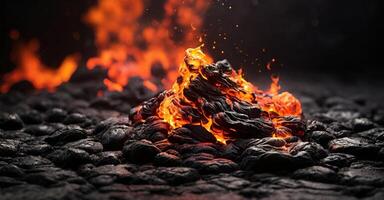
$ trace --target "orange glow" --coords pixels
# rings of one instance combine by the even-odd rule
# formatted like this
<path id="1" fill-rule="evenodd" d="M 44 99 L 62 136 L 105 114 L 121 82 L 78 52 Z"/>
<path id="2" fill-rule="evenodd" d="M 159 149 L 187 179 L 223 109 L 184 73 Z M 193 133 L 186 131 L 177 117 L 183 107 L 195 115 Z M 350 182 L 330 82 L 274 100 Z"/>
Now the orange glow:
<path id="1" fill-rule="evenodd" d="M 199 31 L 203 23 L 202 17 L 208 8 L 210 0 L 167 0 L 164 4 L 164 16 L 160 19 L 148 19 L 146 8 L 150 2 L 142 0 L 99 0 L 97 5 L 91 8 L 85 16 L 85 21 L 93 27 L 95 31 L 95 43 L 99 51 L 97 56 L 87 60 L 87 67 L 90 69 L 99 66 L 108 70 L 108 79 L 115 84 L 112 88 L 108 81 L 106 85 L 108 89 L 116 90 L 118 84 L 122 88 L 126 85 L 131 77 L 138 76 L 148 81 L 154 78 L 151 72 L 151 68 L 156 65 L 160 65 L 165 71 L 165 77 L 157 77 L 165 87 L 169 88 L 177 76 L 177 67 L 182 61 L 184 56 L 184 52 L 187 47 L 197 45 L 198 39 L 202 35 Z M 152 91 L 157 91 L 158 87 L 150 82 L 144 82 L 145 86 Z"/>
<path id="2" fill-rule="evenodd" d="M 64 58 L 64 59 L 59 67 L 55 69 L 46 66 L 40 59 L 37 53 L 39 49 L 39 43 L 37 40 L 33 40 L 27 43 L 19 45 L 12 53 L 11 58 L 16 64 L 16 69 L 9 73 L 3 76 L 3 83 L 0 88 L 3 93 L 8 91 L 12 85 L 20 81 L 25 80 L 31 82 L 36 89 L 46 89 L 50 91 L 54 91 L 54 89 L 62 83 L 68 81 L 77 68 L 77 63 L 79 59 L 79 55 L 70 55 Z"/>
<path id="3" fill-rule="evenodd" d="M 201 98 L 196 102 L 192 102 L 185 97 L 183 93 L 184 89 L 189 87 L 190 82 L 200 75 L 201 75 L 205 78 L 201 71 L 209 64 L 212 63 L 212 59 L 203 53 L 200 47 L 193 49 L 187 49 L 184 61 L 180 66 L 179 73 L 181 80 L 174 83 L 171 89 L 161 103 L 157 111 L 158 116 L 170 124 L 171 128 L 179 128 L 186 124 L 196 124 L 189 115 L 184 113 L 181 106 L 186 104 L 200 111 L 206 119 L 201 119 L 199 124 L 214 135 L 218 141 L 225 143 L 226 138 L 221 130 L 212 130 L 212 116 L 205 116 L 201 108 L 205 100 Z M 237 72 L 233 70 L 229 78 L 237 84 L 236 89 L 221 88 L 220 85 L 217 85 L 226 97 L 226 100 L 229 105 L 232 105 L 234 99 L 239 99 L 248 102 L 258 104 L 262 110 L 269 114 L 276 131 L 273 134 L 274 137 L 286 137 L 292 135 L 280 125 L 280 120 L 275 119 L 275 117 L 282 116 L 292 116 L 301 117 L 302 110 L 300 102 L 291 94 L 287 92 L 279 93 L 280 86 L 278 84 L 278 78 L 273 77 L 271 87 L 267 92 L 258 89 L 252 84 L 244 79 L 241 70 Z"/>

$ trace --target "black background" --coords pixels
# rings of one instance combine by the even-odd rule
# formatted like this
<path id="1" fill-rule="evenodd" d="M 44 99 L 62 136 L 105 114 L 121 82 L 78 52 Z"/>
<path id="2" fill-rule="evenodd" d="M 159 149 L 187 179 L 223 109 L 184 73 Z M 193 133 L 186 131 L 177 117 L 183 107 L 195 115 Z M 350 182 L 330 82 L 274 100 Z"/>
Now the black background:
<path id="1" fill-rule="evenodd" d="M 207 48 L 217 40 L 217 50 L 209 52 L 216 58 L 227 58 L 235 66 L 240 66 L 251 72 L 265 71 L 265 63 L 272 58 L 276 58 L 278 62 L 272 68 L 278 72 L 289 73 L 327 74 L 343 78 L 381 79 L 384 74 L 383 65 L 383 16 L 382 12 L 383 4 L 381 0 L 287 0 L 234 0 L 232 1 L 215 1 L 206 14 L 203 32 L 208 34 L 205 40 Z M 9 59 L 9 55 L 12 45 L 12 41 L 9 37 L 10 30 L 15 29 L 21 33 L 21 39 L 26 40 L 37 38 L 41 43 L 40 54 L 44 62 L 51 66 L 57 66 L 63 57 L 74 52 L 80 52 L 83 58 L 95 55 L 96 50 L 93 44 L 93 30 L 83 22 L 82 18 L 90 6 L 94 5 L 97 1 L 89 0 L 65 0 L 60 1 L 44 0 L 6 0 L 0 2 L 0 36 L 1 40 L 0 57 L 0 75 L 9 72 L 14 66 Z M 151 7 L 154 13 L 158 13 L 159 6 L 165 1 L 153 1 Z M 220 34 L 227 33 L 227 39 L 223 40 Z M 242 49 L 244 53 L 240 53 L 235 47 Z M 221 49 L 226 53 L 221 55 Z"/>

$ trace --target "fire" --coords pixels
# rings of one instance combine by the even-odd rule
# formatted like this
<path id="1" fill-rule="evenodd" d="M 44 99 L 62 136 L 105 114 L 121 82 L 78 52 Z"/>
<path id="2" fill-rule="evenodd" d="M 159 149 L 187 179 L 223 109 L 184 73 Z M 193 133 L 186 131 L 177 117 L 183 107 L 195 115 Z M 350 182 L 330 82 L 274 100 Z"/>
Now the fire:
<path id="1" fill-rule="evenodd" d="M 205 79 L 210 80 L 202 72 L 212 62 L 211 58 L 203 53 L 200 47 L 187 49 L 184 61 L 180 66 L 179 71 L 179 77 L 160 104 L 157 110 L 157 115 L 169 124 L 173 129 L 181 127 L 186 124 L 196 124 L 188 113 L 188 111 L 183 110 L 183 105 L 187 105 L 199 111 L 205 117 L 198 123 L 202 126 L 216 137 L 218 141 L 225 142 L 225 138 L 221 130 L 213 129 L 212 116 L 209 116 L 203 112 L 202 106 L 205 100 L 204 98 L 199 98 L 197 102 L 190 101 L 184 94 L 184 89 L 188 88 L 193 80 L 200 75 Z M 302 110 L 300 102 L 291 94 L 287 92 L 279 93 L 280 86 L 278 84 L 278 78 L 273 77 L 271 87 L 268 91 L 262 91 L 249 82 L 244 79 L 241 70 L 238 71 L 232 70 L 229 76 L 230 80 L 237 84 L 236 87 L 230 88 L 222 86 L 216 83 L 215 86 L 219 88 L 222 94 L 226 96 L 226 102 L 232 107 L 235 99 L 259 105 L 262 111 L 268 114 L 276 130 L 273 136 L 278 137 L 286 137 L 291 135 L 281 124 L 279 117 L 284 116 L 290 116 L 301 117 Z"/>
<path id="2" fill-rule="evenodd" d="M 36 89 L 46 89 L 52 91 L 58 86 L 64 82 L 68 81 L 77 68 L 77 63 L 79 59 L 79 55 L 70 55 L 64 58 L 64 59 L 59 67 L 55 69 L 46 66 L 40 59 L 38 53 L 39 47 L 39 43 L 37 40 L 33 40 L 25 44 L 20 44 L 13 52 L 11 56 L 16 65 L 16 69 L 9 73 L 3 76 L 3 82 L 5 82 L 1 85 L 0 90 L 3 93 L 8 91 L 12 85 L 20 81 L 25 80 L 31 82 Z"/>
<path id="3" fill-rule="evenodd" d="M 184 52 L 187 47 L 195 45 L 198 38 L 202 35 L 199 31 L 203 23 L 202 17 L 208 8 L 210 3 L 208 0 L 167 0 L 164 4 L 164 14 L 161 19 L 148 19 L 147 12 L 149 11 L 145 4 L 148 1 L 140 0 L 99 0 L 97 5 L 91 8 L 85 17 L 85 21 L 91 25 L 95 31 L 95 43 L 98 48 L 98 56 L 88 59 L 87 66 L 90 69 L 99 66 L 108 70 L 108 77 L 104 82 L 109 90 L 117 91 L 121 91 L 128 82 L 131 77 L 138 76 L 145 80 L 144 85 L 149 89 L 157 92 L 159 83 L 168 88 L 177 76 L 177 65 L 182 62 L 184 56 Z M 167 73 L 161 74 L 156 74 L 153 70 L 156 65 Z"/>

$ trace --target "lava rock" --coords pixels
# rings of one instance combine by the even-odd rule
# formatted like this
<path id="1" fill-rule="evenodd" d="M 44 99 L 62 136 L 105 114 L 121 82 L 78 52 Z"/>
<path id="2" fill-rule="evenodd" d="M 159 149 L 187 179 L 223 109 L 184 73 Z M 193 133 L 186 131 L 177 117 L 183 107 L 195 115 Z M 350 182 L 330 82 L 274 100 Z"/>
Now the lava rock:
<path id="1" fill-rule="evenodd" d="M 28 142 L 21 144 L 19 150 L 21 152 L 30 155 L 45 155 L 49 153 L 53 150 L 53 147 L 43 141 L 28 141 Z"/>
<path id="2" fill-rule="evenodd" d="M 384 181 L 382 177 L 384 176 L 384 168 L 382 164 L 382 163 L 373 162 L 367 161 L 360 161 L 352 163 L 350 167 L 342 168 L 338 173 L 341 178 L 341 182 L 344 184 L 353 185 L 369 185 L 377 187 L 383 187 L 384 185 Z"/>
<path id="3" fill-rule="evenodd" d="M 93 134 L 100 134 L 106 131 L 113 126 L 118 125 L 122 125 L 129 126 L 130 122 L 128 117 L 111 117 L 99 123 L 95 128 L 93 132 Z"/>
<path id="4" fill-rule="evenodd" d="M 67 116 L 67 112 L 59 108 L 55 108 L 50 110 L 46 113 L 45 121 L 53 123 L 58 122 L 63 122 L 64 120 Z"/>
<path id="5" fill-rule="evenodd" d="M 21 168 L 26 169 L 32 169 L 37 168 L 43 166 L 52 166 L 52 162 L 49 160 L 43 157 L 39 156 L 25 156 L 21 157 L 16 157 L 12 159 L 12 163 L 10 164 L 13 164 Z"/>
<path id="6" fill-rule="evenodd" d="M 19 142 L 15 140 L 7 139 L 1 139 L 0 137 L 0 156 L 12 156 L 16 154 L 18 150 Z"/>
<path id="7" fill-rule="evenodd" d="M 299 179 L 303 179 L 311 181 L 324 182 L 336 182 L 338 181 L 338 177 L 336 172 L 331 169 L 325 167 L 319 166 L 312 166 L 305 168 L 296 170 L 293 174 L 293 177 Z"/>
<path id="8" fill-rule="evenodd" d="M 99 159 L 97 160 L 96 165 L 108 165 L 113 164 L 111 165 L 116 165 L 121 163 L 121 159 L 123 155 L 121 151 L 105 151 L 98 154 L 97 155 Z"/>
<path id="9" fill-rule="evenodd" d="M 34 110 L 29 110 L 31 111 L 24 112 L 19 114 L 20 117 L 25 124 L 39 124 L 43 122 L 43 118 L 41 114 L 38 111 Z"/>
<path id="10" fill-rule="evenodd" d="M 86 132 L 82 129 L 79 127 L 73 126 L 67 126 L 69 127 L 59 129 L 54 132 L 46 138 L 45 139 L 46 142 L 52 145 L 62 145 L 67 143 L 70 142 L 86 138 L 87 136 Z"/>
<path id="11" fill-rule="evenodd" d="M 238 190 L 243 189 L 252 184 L 251 183 L 251 182 L 242 178 L 237 177 L 228 175 L 226 175 L 222 176 L 214 177 L 210 180 L 207 181 L 210 183 L 212 183 L 226 189 L 227 190 Z"/>
<path id="12" fill-rule="evenodd" d="M 142 163 L 151 162 L 156 155 L 162 151 L 154 145 L 150 141 L 144 140 L 139 140 L 141 141 L 136 141 L 131 143 L 124 146 L 123 150 L 123 154 L 128 160 L 133 162 L 136 163 Z"/>
<path id="13" fill-rule="evenodd" d="M 135 134 L 135 139 L 142 139 L 149 140 L 153 142 L 156 142 L 164 139 L 167 138 L 168 134 L 169 127 L 170 125 L 157 117 L 149 117 L 143 123 L 136 126 L 134 128 L 132 132 Z M 155 134 L 155 136 L 159 136 L 159 134 L 163 134 L 163 137 L 153 137 Z"/>
<path id="14" fill-rule="evenodd" d="M 172 185 L 176 185 L 183 184 L 189 182 L 195 181 L 200 178 L 200 176 L 196 169 L 184 167 L 167 167 L 165 168 L 161 168 L 157 169 L 155 173 L 157 177 L 158 177 L 164 180 L 169 184 Z"/>
<path id="15" fill-rule="evenodd" d="M 211 143 L 199 143 L 197 144 L 184 144 L 179 146 L 178 149 L 180 153 L 184 155 L 202 153 L 206 153 L 214 155 L 218 155 L 220 154 L 218 149 L 220 148 L 216 145 Z"/>
<path id="16" fill-rule="evenodd" d="M 48 135 L 52 133 L 57 129 L 53 127 L 48 125 L 43 125 L 43 124 L 41 125 L 35 125 L 29 126 L 24 129 L 24 132 L 28 133 L 35 136 L 41 136 Z"/>
<path id="17" fill-rule="evenodd" d="M 238 169 L 240 167 L 236 163 L 230 160 L 223 158 L 214 158 L 214 156 L 210 154 L 204 153 L 201 153 L 193 155 L 183 161 L 183 165 L 197 169 L 200 173 L 204 174 L 215 173 L 225 173 L 232 172 Z"/>
<path id="18" fill-rule="evenodd" d="M 375 124 L 370 120 L 366 118 L 358 118 L 354 119 L 350 122 L 353 130 L 357 132 L 359 131 L 363 131 L 368 130 L 375 127 Z"/>
<path id="19" fill-rule="evenodd" d="M 263 171 L 274 171 L 289 170 L 295 167 L 297 163 L 294 162 L 294 157 L 289 154 L 281 152 L 273 151 L 269 151 L 256 156 L 248 156 L 244 157 L 241 161 L 241 168 L 246 170 Z"/>
<path id="20" fill-rule="evenodd" d="M 72 148 L 62 148 L 64 149 L 60 149 L 56 150 L 48 155 L 47 156 L 48 160 L 49 159 L 57 165 L 66 168 L 73 168 L 86 163 L 91 163 L 92 161 L 92 157 L 84 150 Z"/>
<path id="21" fill-rule="evenodd" d="M 349 166 L 356 158 L 352 155 L 341 153 L 330 153 L 328 156 L 321 160 L 321 163 L 327 164 L 328 165 L 335 166 L 339 168 Z"/>
<path id="22" fill-rule="evenodd" d="M 132 136 L 132 128 L 128 126 L 122 125 L 116 125 L 107 129 L 105 132 L 101 133 L 100 140 L 103 145 L 105 149 L 112 150 L 117 150 L 122 149 L 123 146 L 126 140 L 130 139 Z"/>
<path id="23" fill-rule="evenodd" d="M 15 114 L 8 114 L 2 113 L 4 114 L 0 114 L 0 129 L 7 130 L 18 130 L 22 128 L 23 128 L 23 122 L 20 118 L 19 115 Z"/>
<path id="24" fill-rule="evenodd" d="M 327 156 L 328 152 L 320 145 L 316 143 L 312 142 L 299 142 L 289 150 L 289 153 L 293 155 L 299 155 L 300 153 L 301 152 L 305 152 L 309 154 L 312 159 L 312 160 L 317 161 Z"/>
<path id="25" fill-rule="evenodd" d="M 162 152 L 158 154 L 157 154 L 154 159 L 154 163 L 159 166 L 164 166 L 168 167 L 175 166 L 179 166 L 183 163 L 182 162 L 181 158 L 175 155 L 166 152 Z"/>
<path id="26" fill-rule="evenodd" d="M 186 125 L 185 127 L 177 128 L 179 129 L 174 129 L 168 138 L 169 141 L 173 143 L 178 143 L 182 144 L 189 143 L 196 144 L 202 142 L 208 142 L 215 143 L 216 139 L 213 134 L 209 132 L 205 129 L 203 127 L 199 126 Z"/>
<path id="27" fill-rule="evenodd" d="M 314 131 L 306 135 L 308 136 L 309 141 L 316 142 L 324 146 L 328 145 L 329 141 L 330 141 L 336 138 L 334 135 L 326 131 Z"/>
<path id="28" fill-rule="evenodd" d="M 368 139 L 372 141 L 383 141 L 384 143 L 384 128 L 374 128 L 369 130 L 357 133 L 355 134 L 357 135 L 364 138 Z"/>
<path id="29" fill-rule="evenodd" d="M 78 113 L 72 113 L 66 117 L 63 122 L 65 124 L 80 124 L 86 121 L 86 116 L 82 114 Z"/>
<path id="30" fill-rule="evenodd" d="M 1 167 L 0 168 L 0 176 L 19 177 L 21 177 L 25 174 L 23 169 L 20 168 L 15 165 L 11 164 L 6 164 L 8 165 L 5 165 Z"/>
<path id="31" fill-rule="evenodd" d="M 371 143 L 367 140 L 362 138 L 357 138 L 343 137 L 345 138 L 341 138 L 330 141 L 329 145 L 329 149 L 331 152 L 340 153 L 345 153 L 350 154 L 361 157 L 367 158 L 371 158 L 376 157 L 377 153 L 380 149 L 379 147 Z"/>
<path id="32" fill-rule="evenodd" d="M 99 153 L 99 152 L 103 151 L 103 145 L 99 142 L 93 141 L 95 140 L 90 139 L 86 138 L 88 139 L 84 139 L 69 143 L 65 145 L 66 147 L 80 149 L 84 150 L 91 154 Z"/>

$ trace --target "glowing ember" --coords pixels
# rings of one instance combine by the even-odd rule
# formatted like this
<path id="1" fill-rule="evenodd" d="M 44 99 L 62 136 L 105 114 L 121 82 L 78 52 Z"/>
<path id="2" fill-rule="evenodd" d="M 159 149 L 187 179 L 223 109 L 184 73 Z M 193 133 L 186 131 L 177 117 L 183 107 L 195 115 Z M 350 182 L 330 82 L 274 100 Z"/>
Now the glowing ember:
<path id="1" fill-rule="evenodd" d="M 87 67 L 91 69 L 98 66 L 108 69 L 108 80 L 103 81 L 109 90 L 120 91 L 128 82 L 130 77 L 138 76 L 146 80 L 144 84 L 147 88 L 153 91 L 157 90 L 157 85 L 149 81 L 154 79 L 152 69 L 153 66 L 158 65 L 166 72 L 163 77 L 154 77 L 168 88 L 177 76 L 177 65 L 182 62 L 185 49 L 190 46 L 196 45 L 196 42 L 201 35 L 199 31 L 203 23 L 202 16 L 206 11 L 209 5 L 209 1 L 205 0 L 167 0 L 164 5 L 164 16 L 159 20 L 148 20 L 146 5 L 143 0 L 99 0 L 98 5 L 90 9 L 85 18 L 86 22 L 92 25 L 95 30 L 95 42 L 99 52 L 97 57 L 90 58 L 87 62 Z"/>
<path id="2" fill-rule="evenodd" d="M 267 135 L 278 137 L 285 137 L 293 135 L 297 135 L 301 136 L 303 132 L 301 117 L 302 110 L 300 102 L 291 94 L 287 92 L 279 93 L 278 77 L 274 77 L 269 91 L 262 91 L 244 79 L 241 70 L 238 72 L 232 69 L 228 62 L 224 61 L 220 61 L 214 64 L 209 64 L 213 61 L 202 52 L 200 47 L 193 49 L 187 49 L 185 58 L 179 69 L 179 77 L 170 90 L 166 91 L 135 109 L 133 113 L 136 121 L 145 119 L 151 111 L 155 110 L 154 114 L 170 124 L 171 128 L 174 129 L 181 127 L 187 124 L 200 125 L 213 134 L 218 141 L 224 142 L 235 135 L 239 132 L 248 132 L 257 131 L 260 136 Z M 245 133 L 248 137 L 251 133 Z"/>
<path id="3" fill-rule="evenodd" d="M 62 83 L 68 81 L 77 68 L 77 62 L 80 57 L 76 55 L 72 55 L 65 57 L 61 64 L 58 68 L 54 69 L 46 66 L 40 59 L 37 53 L 39 49 L 39 44 L 37 40 L 33 40 L 27 43 L 19 45 L 12 53 L 11 57 L 17 66 L 16 69 L 8 74 L 4 75 L 3 80 L 4 83 L 1 85 L 0 89 L 3 93 L 8 91 L 12 85 L 20 81 L 25 80 L 31 82 L 36 89 L 46 89 L 52 91 L 58 86 Z"/>

